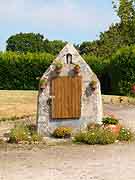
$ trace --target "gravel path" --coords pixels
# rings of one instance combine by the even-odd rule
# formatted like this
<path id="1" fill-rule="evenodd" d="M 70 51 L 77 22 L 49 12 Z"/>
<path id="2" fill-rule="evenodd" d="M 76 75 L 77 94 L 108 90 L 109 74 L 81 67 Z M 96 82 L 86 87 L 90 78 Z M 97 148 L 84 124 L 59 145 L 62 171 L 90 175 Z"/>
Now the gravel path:
<path id="1" fill-rule="evenodd" d="M 135 180 L 135 174 L 134 170 L 135 164 L 135 153 L 134 155 L 135 144 L 114 144 L 116 145 L 100 146 L 74 145 L 57 146 L 49 147 L 45 149 L 21 150 L 9 150 L 0 152 L 0 180 L 61 180 Z"/>

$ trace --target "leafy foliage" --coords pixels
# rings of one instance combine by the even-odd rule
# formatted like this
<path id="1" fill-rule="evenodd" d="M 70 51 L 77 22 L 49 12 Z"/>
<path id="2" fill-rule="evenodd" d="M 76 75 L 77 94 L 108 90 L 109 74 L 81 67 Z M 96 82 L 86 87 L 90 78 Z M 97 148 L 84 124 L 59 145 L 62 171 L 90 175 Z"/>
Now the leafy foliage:
<path id="1" fill-rule="evenodd" d="M 83 42 L 79 47 L 80 53 L 86 55 L 94 56 L 98 57 L 107 58 L 112 55 L 112 53 L 116 52 L 117 49 L 121 47 L 122 43 L 121 45 L 122 38 L 120 34 L 120 31 L 119 24 L 114 24 L 116 25 L 111 25 L 108 30 L 100 34 L 99 40 L 98 40 L 91 42 Z"/>
<path id="2" fill-rule="evenodd" d="M 119 0 L 116 2 L 117 1 L 113 1 L 113 5 L 115 12 L 116 10 L 117 15 L 119 18 L 119 22 L 111 25 L 107 31 L 100 33 L 100 35 L 99 40 L 97 40 L 90 42 L 91 41 L 84 42 L 79 46 L 79 50 L 81 54 L 88 55 L 93 55 L 97 57 L 105 57 L 103 58 L 109 57 L 118 50 L 118 49 L 123 47 L 124 46 L 132 45 L 135 44 L 135 11 L 134 4 L 135 6 L 134 0 Z"/>
<path id="3" fill-rule="evenodd" d="M 55 61 L 54 64 L 55 68 L 57 69 L 61 69 L 62 68 L 64 64 L 63 65 L 62 61 L 58 60 L 59 61 Z"/>
<path id="4" fill-rule="evenodd" d="M 9 135 L 9 142 L 12 143 L 19 143 L 21 141 L 29 141 L 29 131 L 27 127 L 23 125 L 19 125 L 15 126 L 12 130 L 11 128 L 11 131 Z"/>
<path id="5" fill-rule="evenodd" d="M 89 41 L 84 42 L 76 47 L 86 61 L 97 75 L 101 82 L 102 93 L 108 94 L 125 95 L 134 95 L 131 91 L 131 87 L 133 87 L 135 80 L 135 76 L 134 72 L 135 64 L 134 62 L 135 56 L 134 46 L 135 42 L 135 4 L 134 0 L 113 0 L 113 6 L 116 13 L 120 21 L 111 25 L 107 31 L 100 33 L 99 39 L 91 42 Z M 66 43 L 65 41 L 58 40 L 50 41 L 40 34 L 28 33 L 21 33 L 11 36 L 7 41 L 7 51 L 13 51 L 22 53 L 22 55 L 9 52 L 10 53 L 0 53 L 0 70 L 1 74 L 0 79 L 0 89 L 37 89 L 38 80 L 37 82 L 35 77 L 41 77 L 42 73 L 45 71 L 52 61 L 55 55 L 63 48 Z M 46 53 L 34 53 L 33 55 L 27 52 L 48 52 Z"/>
<path id="6" fill-rule="evenodd" d="M 11 130 L 9 136 L 9 143 L 16 143 L 25 142 L 29 142 L 29 143 L 37 141 L 39 142 L 43 139 L 42 138 L 41 136 L 37 134 L 35 126 L 31 125 L 19 124 L 17 125 L 13 128 Z"/>
<path id="7" fill-rule="evenodd" d="M 110 71 L 112 75 L 112 91 L 115 93 L 113 94 L 128 95 L 132 95 L 132 91 L 131 89 L 134 84 L 135 80 L 135 70 L 134 72 L 135 66 L 135 46 L 133 46 L 129 47 L 121 48 L 121 49 L 117 51 L 117 53 L 112 56 L 112 59 L 110 67 L 111 67 Z"/>
<path id="8" fill-rule="evenodd" d="M 47 39 L 45 40 L 44 41 L 44 51 L 53 55 L 57 55 L 62 49 L 66 44 L 68 42 L 66 42 L 59 40 L 50 41 Z"/>
<path id="9" fill-rule="evenodd" d="M 57 138 L 69 138 L 70 137 L 72 132 L 72 128 L 68 127 L 59 127 L 55 129 L 52 135 Z"/>
<path id="10" fill-rule="evenodd" d="M 128 46 L 118 49 L 110 58 L 106 58 L 93 56 L 87 55 L 83 56 L 86 61 L 97 75 L 101 82 L 102 92 L 103 93 L 119 95 L 129 95 L 134 96 L 132 88 L 135 82 L 135 70 L 134 72 L 135 66 L 135 47 L 134 45 L 132 46 Z M 108 79 L 107 81 L 108 76 L 110 79 L 110 86 L 112 87 L 107 86 L 109 85 Z"/>
<path id="11" fill-rule="evenodd" d="M 123 141 L 130 141 L 134 138 L 134 134 L 128 129 L 124 128 L 121 128 L 118 138 L 118 140 Z"/>
<path id="12" fill-rule="evenodd" d="M 7 43 L 7 45 L 6 50 L 8 51 L 12 51 L 24 53 L 29 52 L 43 52 L 44 50 L 44 40 L 43 42 L 44 37 L 43 35 L 31 33 L 18 33 L 20 34 L 12 35 L 12 36 L 8 38 Z"/>
<path id="13" fill-rule="evenodd" d="M 106 144 L 111 144 L 115 142 L 116 140 L 123 141 L 129 141 L 133 140 L 135 136 L 133 135 L 135 134 L 130 131 L 130 130 L 125 128 L 121 128 L 120 132 L 118 133 L 120 134 L 117 134 L 113 133 L 110 129 L 106 128 L 101 127 L 103 126 L 98 126 L 95 124 L 93 124 L 88 130 L 88 131 L 83 132 L 81 131 L 76 134 L 73 141 L 78 143 L 84 143 L 92 145 L 99 144 L 105 145 Z"/>
<path id="14" fill-rule="evenodd" d="M 48 80 L 47 82 L 47 79 L 41 79 L 39 83 L 40 83 L 40 86 L 44 85 L 42 84 L 47 84 Z"/>
<path id="15" fill-rule="evenodd" d="M 89 132 L 89 130 L 102 127 L 102 124 L 97 124 L 99 123 L 90 122 L 92 123 L 88 123 L 87 125 L 87 129 Z"/>
<path id="16" fill-rule="evenodd" d="M 112 125 L 116 125 L 120 122 L 116 119 L 111 117 L 105 117 L 104 119 L 103 117 L 102 123 L 105 125 L 111 124 Z"/>
<path id="17" fill-rule="evenodd" d="M 0 89 L 11 89 L 16 90 L 14 89 L 29 90 L 34 90 L 38 88 L 38 84 L 39 82 L 37 79 L 37 77 L 41 77 L 42 75 L 51 63 L 54 58 L 54 56 L 46 53 L 31 53 L 23 54 L 12 52 L 7 52 L 5 53 L 0 53 L 0 73 L 1 71 L 0 78 Z"/>
<path id="18" fill-rule="evenodd" d="M 58 54 L 61 49 L 65 46 L 66 42 L 59 40 L 50 41 L 47 39 L 44 40 L 44 36 L 38 33 L 39 34 L 31 33 L 18 33 L 20 34 L 13 35 L 8 38 L 7 43 L 6 49 L 7 51 L 11 51 L 23 53 L 32 52 L 30 53 L 41 52 L 46 52 L 51 54 L 54 55 Z"/>
<path id="19" fill-rule="evenodd" d="M 102 74 L 107 72 L 109 68 L 110 63 L 110 59 L 103 58 L 89 55 L 84 55 L 83 57 L 84 59 L 87 63 L 98 76 L 99 78 L 103 75 Z"/>
<path id="20" fill-rule="evenodd" d="M 90 131 L 84 132 L 80 132 L 75 135 L 75 140 L 73 141 L 77 142 L 84 143 L 92 145 L 99 144 L 105 145 L 106 144 L 111 144 L 115 142 L 116 141 L 116 137 L 114 133 L 113 133 L 107 129 L 99 128 L 96 128 L 92 129 L 88 130 Z"/>

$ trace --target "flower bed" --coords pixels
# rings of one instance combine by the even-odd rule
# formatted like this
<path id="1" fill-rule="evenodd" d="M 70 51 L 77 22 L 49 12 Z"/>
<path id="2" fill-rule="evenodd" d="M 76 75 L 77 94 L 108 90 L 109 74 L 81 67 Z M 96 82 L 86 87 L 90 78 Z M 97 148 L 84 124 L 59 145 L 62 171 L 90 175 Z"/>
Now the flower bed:
<path id="1" fill-rule="evenodd" d="M 103 145 L 115 143 L 117 141 L 132 141 L 134 137 L 134 135 L 131 131 L 126 129 L 127 128 L 121 128 L 120 132 L 117 136 L 113 131 L 110 130 L 112 129 L 108 129 L 101 127 L 103 128 L 98 128 L 92 129 L 88 131 L 84 132 L 80 132 L 76 134 L 74 138 L 74 142 L 81 143 L 89 144 L 92 145 L 99 144 Z"/>
<path id="2" fill-rule="evenodd" d="M 9 138 L 8 142 L 10 143 L 14 143 L 18 144 L 23 143 L 21 144 L 26 143 L 32 143 L 37 142 L 35 143 L 42 141 L 42 137 L 41 136 L 37 134 L 35 125 L 27 125 L 23 124 L 19 124 L 17 125 L 13 128 L 11 130 L 9 134 Z"/>
<path id="3" fill-rule="evenodd" d="M 117 141 L 130 141 L 134 140 L 134 133 L 129 129 L 122 127 L 123 126 L 119 124 L 119 120 L 115 119 L 113 115 L 112 117 L 107 117 L 103 118 L 102 124 L 90 123 L 88 124 L 87 129 L 86 131 L 81 131 L 75 135 L 74 140 L 74 142 L 80 143 L 84 143 L 92 145 L 97 144 L 102 144 L 102 145 L 115 143 Z"/>

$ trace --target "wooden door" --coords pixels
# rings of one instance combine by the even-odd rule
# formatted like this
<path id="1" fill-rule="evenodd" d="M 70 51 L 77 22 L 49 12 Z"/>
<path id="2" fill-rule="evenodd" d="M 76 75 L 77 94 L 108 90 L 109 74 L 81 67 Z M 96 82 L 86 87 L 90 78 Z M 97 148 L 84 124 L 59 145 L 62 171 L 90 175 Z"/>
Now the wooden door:
<path id="1" fill-rule="evenodd" d="M 82 85 L 82 78 L 79 76 L 75 76 L 77 77 L 59 77 L 52 80 L 52 96 L 54 97 L 52 101 L 52 119 L 70 119 L 74 118 L 76 119 L 80 117 L 81 115 L 81 103 Z"/>

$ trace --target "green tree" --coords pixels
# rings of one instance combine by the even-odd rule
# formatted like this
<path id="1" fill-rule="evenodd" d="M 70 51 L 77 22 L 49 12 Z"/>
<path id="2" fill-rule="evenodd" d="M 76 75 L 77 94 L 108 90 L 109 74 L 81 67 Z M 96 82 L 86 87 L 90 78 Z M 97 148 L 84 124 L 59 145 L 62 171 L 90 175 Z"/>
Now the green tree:
<path id="1" fill-rule="evenodd" d="M 135 43 L 135 15 L 134 0 L 119 0 L 119 5 L 118 3 L 117 7 L 115 2 L 113 2 L 114 6 L 114 8 L 117 14 L 120 19 L 119 27 L 120 29 L 122 39 L 122 43 L 126 45 L 130 45 Z"/>
<path id="2" fill-rule="evenodd" d="M 32 52 L 30 53 L 39 52 L 45 52 L 49 53 L 53 55 L 57 55 L 61 49 L 65 46 L 66 42 L 60 40 L 56 40 L 50 41 L 47 39 L 44 40 L 44 36 L 38 33 L 39 34 L 31 33 L 18 33 L 20 34 L 12 35 L 12 36 L 8 38 L 7 43 L 6 50 L 9 51 L 19 52 L 23 53 Z"/>
<path id="3" fill-rule="evenodd" d="M 134 0 L 115 0 L 115 3 L 113 0 L 113 5 L 115 12 L 116 10 L 117 15 L 119 18 L 119 22 L 110 26 L 108 30 L 100 34 L 99 40 L 98 40 L 91 42 L 83 42 L 79 47 L 80 53 L 83 54 L 87 54 L 104 57 L 108 57 L 110 56 L 118 50 L 116 49 L 118 49 L 124 46 L 131 45 L 135 44 L 135 15 Z"/>
<path id="4" fill-rule="evenodd" d="M 80 54 L 81 54 L 88 55 L 86 54 L 96 55 L 97 57 L 97 55 L 98 41 L 94 41 L 92 42 L 86 41 L 88 42 L 83 42 L 79 47 Z"/>
<path id="5" fill-rule="evenodd" d="M 99 40 L 98 40 L 91 42 L 84 42 L 80 45 L 79 49 L 81 54 L 91 55 L 94 56 L 92 55 L 99 57 L 107 57 L 112 55 L 112 53 L 114 53 L 117 49 L 121 47 L 122 39 L 121 35 L 119 34 L 121 33 L 120 30 L 118 22 L 117 24 L 113 25 L 110 26 L 109 30 L 102 33 L 100 33 L 100 37 Z"/>
<path id="6" fill-rule="evenodd" d="M 8 39 L 6 43 L 7 43 L 6 50 L 8 51 L 12 51 L 24 53 L 29 52 L 43 52 L 44 50 L 44 36 L 38 33 L 39 34 L 31 33 L 18 33 L 20 34 L 13 35 L 10 37 Z"/>
<path id="7" fill-rule="evenodd" d="M 117 14 L 120 19 L 120 24 L 127 25 L 128 25 L 133 21 L 134 21 L 135 12 L 134 7 L 134 0 L 119 0 L 119 3 L 117 4 L 116 0 L 111 3 L 113 3 L 113 7 L 115 10 Z"/>
<path id="8" fill-rule="evenodd" d="M 114 94 L 126 95 L 130 95 L 132 94 L 131 89 L 132 87 L 135 83 L 135 47 L 134 45 L 132 46 L 128 46 L 120 49 L 112 56 L 111 61 L 110 68 L 110 72 L 112 75 L 112 90 Z"/>
<path id="9" fill-rule="evenodd" d="M 49 41 L 47 38 L 44 42 L 44 48 L 45 52 L 55 55 L 57 55 L 62 49 L 66 44 L 67 43 L 61 40 L 57 40 Z"/>

